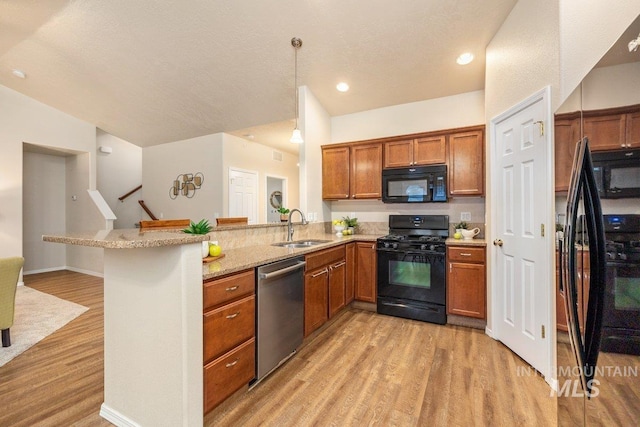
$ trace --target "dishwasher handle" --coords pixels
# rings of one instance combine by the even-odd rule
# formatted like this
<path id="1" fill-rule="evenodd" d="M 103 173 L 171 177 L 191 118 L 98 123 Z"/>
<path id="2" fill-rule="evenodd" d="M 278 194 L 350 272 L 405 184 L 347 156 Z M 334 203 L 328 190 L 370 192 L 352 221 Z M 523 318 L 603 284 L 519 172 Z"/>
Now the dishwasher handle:
<path id="1" fill-rule="evenodd" d="M 260 279 L 267 279 L 280 276 L 289 272 L 300 269 L 306 265 L 306 261 L 299 261 L 299 262 L 293 265 L 273 272 L 267 273 L 260 273 L 259 276 Z"/>

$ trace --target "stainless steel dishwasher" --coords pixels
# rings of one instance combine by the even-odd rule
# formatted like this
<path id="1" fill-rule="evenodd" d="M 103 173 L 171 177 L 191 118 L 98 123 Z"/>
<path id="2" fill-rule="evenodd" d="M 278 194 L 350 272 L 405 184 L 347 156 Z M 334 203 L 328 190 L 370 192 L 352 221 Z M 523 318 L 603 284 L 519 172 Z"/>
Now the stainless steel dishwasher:
<path id="1" fill-rule="evenodd" d="M 265 265 L 258 268 L 257 305 L 257 312 L 256 383 L 262 379 L 292 356 L 303 341 L 304 305 L 303 293 L 304 287 L 304 270 L 305 262 L 303 257 L 298 257 Z"/>

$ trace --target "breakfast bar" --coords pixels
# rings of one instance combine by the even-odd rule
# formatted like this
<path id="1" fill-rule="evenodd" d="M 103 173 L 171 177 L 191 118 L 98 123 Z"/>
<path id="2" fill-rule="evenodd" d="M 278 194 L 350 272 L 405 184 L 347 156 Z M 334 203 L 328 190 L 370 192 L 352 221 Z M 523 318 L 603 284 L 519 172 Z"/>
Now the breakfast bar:
<path id="1" fill-rule="evenodd" d="M 118 426 L 201 426 L 203 422 L 202 343 L 202 270 L 201 241 L 207 240 L 207 236 L 168 232 L 143 232 L 134 229 L 71 234 L 60 236 L 43 236 L 43 241 L 104 248 L 104 400 L 99 415 Z"/>

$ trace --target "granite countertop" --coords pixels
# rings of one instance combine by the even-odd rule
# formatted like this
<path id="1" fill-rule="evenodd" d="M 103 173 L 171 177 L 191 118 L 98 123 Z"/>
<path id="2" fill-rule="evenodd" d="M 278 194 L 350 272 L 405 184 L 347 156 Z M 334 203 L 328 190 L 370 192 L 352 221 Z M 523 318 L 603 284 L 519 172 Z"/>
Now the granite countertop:
<path id="1" fill-rule="evenodd" d="M 461 239 L 447 238 L 446 242 L 445 242 L 447 246 L 487 246 L 487 241 L 483 238 L 477 238 L 465 240 L 466 239 Z"/>
<path id="2" fill-rule="evenodd" d="M 42 235 L 43 241 L 50 242 L 113 249 L 148 248 L 196 243 L 208 240 L 208 235 L 195 235 L 183 233 L 179 231 L 142 231 L 139 229 L 118 229 L 114 230 L 101 230 L 97 232 L 89 232 L 67 233 L 63 235 Z"/>
<path id="3" fill-rule="evenodd" d="M 313 239 L 326 240 L 330 242 L 320 244 L 306 248 L 289 248 L 274 246 L 270 244 L 248 246 L 240 248 L 225 250 L 223 249 L 224 257 L 207 263 L 203 263 L 203 280 L 225 275 L 289 258 L 306 254 L 351 242 L 360 241 L 375 242 L 380 235 L 367 235 L 361 234 L 339 237 L 334 234 L 319 234 L 301 240 L 309 240 Z"/>

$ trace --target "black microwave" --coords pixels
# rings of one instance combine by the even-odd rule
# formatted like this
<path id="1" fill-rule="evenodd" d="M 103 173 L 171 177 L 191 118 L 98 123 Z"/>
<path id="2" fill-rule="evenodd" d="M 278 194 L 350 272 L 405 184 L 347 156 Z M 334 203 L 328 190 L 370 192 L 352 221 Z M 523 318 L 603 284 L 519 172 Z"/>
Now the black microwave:
<path id="1" fill-rule="evenodd" d="M 598 152 L 592 153 L 592 159 L 597 188 L 600 198 L 640 198 L 640 149 L 633 150 L 621 150 Z"/>
<path id="2" fill-rule="evenodd" d="M 384 169 L 382 173 L 382 201 L 385 203 L 412 203 L 443 202 L 447 202 L 447 169 L 446 165 L 428 166 L 392 169 Z"/>

